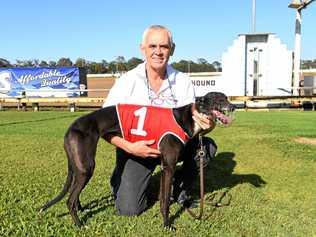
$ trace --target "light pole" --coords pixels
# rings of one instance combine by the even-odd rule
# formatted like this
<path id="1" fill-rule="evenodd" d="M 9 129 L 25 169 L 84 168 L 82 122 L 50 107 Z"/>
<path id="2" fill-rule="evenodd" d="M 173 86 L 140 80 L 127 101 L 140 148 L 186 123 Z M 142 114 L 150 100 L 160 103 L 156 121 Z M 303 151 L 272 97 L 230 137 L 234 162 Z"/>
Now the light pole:
<path id="1" fill-rule="evenodd" d="M 255 33 L 256 31 L 256 0 L 253 0 L 252 3 L 252 33 Z"/>
<path id="2" fill-rule="evenodd" d="M 287 7 L 296 9 L 295 33 L 295 40 L 294 53 L 293 74 L 293 90 L 292 94 L 295 95 L 299 95 L 299 89 L 300 71 L 301 51 L 301 21 L 302 17 L 301 13 L 302 9 L 306 8 L 309 4 L 313 2 L 315 0 L 292 0 L 292 2 Z"/>

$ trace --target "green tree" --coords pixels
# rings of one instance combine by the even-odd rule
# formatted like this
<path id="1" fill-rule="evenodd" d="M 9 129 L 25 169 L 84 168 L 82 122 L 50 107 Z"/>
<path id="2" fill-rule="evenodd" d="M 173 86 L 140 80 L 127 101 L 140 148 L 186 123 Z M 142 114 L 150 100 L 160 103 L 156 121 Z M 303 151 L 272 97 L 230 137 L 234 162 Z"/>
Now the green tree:
<path id="1" fill-rule="evenodd" d="M 172 66 L 176 69 L 182 72 L 188 73 L 187 72 L 191 71 L 190 68 L 192 61 L 180 60 L 181 61 L 172 63 Z"/>
<path id="2" fill-rule="evenodd" d="M 216 61 L 215 60 L 212 64 L 213 68 L 214 66 L 215 71 L 220 72 L 222 71 L 222 67 L 220 62 Z"/>
<path id="3" fill-rule="evenodd" d="M 75 65 L 77 67 L 84 67 L 82 68 L 86 67 L 86 63 L 87 64 L 85 59 L 81 58 L 78 58 L 75 62 L 74 66 Z"/>
<path id="4" fill-rule="evenodd" d="M 57 65 L 57 63 L 56 62 L 51 60 L 52 61 L 49 61 L 48 65 L 51 67 L 56 67 Z"/>
<path id="5" fill-rule="evenodd" d="M 126 62 L 124 56 L 118 56 L 115 61 L 116 63 L 116 71 L 119 72 L 126 71 L 127 69 Z"/>
<path id="6" fill-rule="evenodd" d="M 101 64 L 100 62 L 101 68 L 101 73 L 107 73 L 109 68 L 109 63 L 105 60 L 101 60 Z"/>
<path id="7" fill-rule="evenodd" d="M 0 58 L 0 67 L 12 67 L 11 63 L 7 60 L 2 58 Z"/>
<path id="8" fill-rule="evenodd" d="M 41 62 L 40 60 L 39 66 L 44 67 L 50 66 L 49 65 L 46 61 L 42 60 Z"/>
<path id="9" fill-rule="evenodd" d="M 60 58 L 57 63 L 57 66 L 67 66 L 65 67 L 69 66 L 73 66 L 73 64 L 71 60 L 69 59 L 71 58 L 66 58 L 62 57 L 64 58 Z"/>
<path id="10" fill-rule="evenodd" d="M 130 70 L 134 68 L 140 64 L 143 63 L 143 60 L 135 57 L 130 58 L 127 62 L 127 70 Z"/>

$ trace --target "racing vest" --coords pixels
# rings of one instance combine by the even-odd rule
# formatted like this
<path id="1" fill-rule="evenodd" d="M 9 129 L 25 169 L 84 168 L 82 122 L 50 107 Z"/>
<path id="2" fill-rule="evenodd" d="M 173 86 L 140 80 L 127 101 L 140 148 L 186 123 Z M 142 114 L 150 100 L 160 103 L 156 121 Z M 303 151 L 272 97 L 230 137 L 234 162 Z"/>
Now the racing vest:
<path id="1" fill-rule="evenodd" d="M 164 136 L 168 134 L 171 134 L 175 136 L 184 144 L 188 141 L 189 137 L 178 124 L 175 119 L 171 108 L 164 108 L 152 106 L 143 105 L 121 104 L 117 104 L 116 109 L 118 117 L 123 138 L 128 141 L 133 142 L 144 140 L 149 140 L 154 139 L 155 143 L 150 146 L 153 148 L 158 149 L 161 141 Z"/>

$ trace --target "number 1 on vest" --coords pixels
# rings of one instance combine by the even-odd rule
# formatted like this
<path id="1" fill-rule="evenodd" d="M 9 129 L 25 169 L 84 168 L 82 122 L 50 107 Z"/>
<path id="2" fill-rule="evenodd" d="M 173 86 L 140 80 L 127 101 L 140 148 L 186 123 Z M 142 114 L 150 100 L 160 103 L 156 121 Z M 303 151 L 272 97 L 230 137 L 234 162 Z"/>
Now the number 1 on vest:
<path id="1" fill-rule="evenodd" d="M 137 117 L 139 117 L 136 129 L 131 129 L 131 134 L 136 135 L 142 136 L 146 136 L 147 134 L 148 133 L 144 130 L 144 124 L 147 111 L 147 108 L 145 107 L 141 107 L 141 108 L 135 111 L 134 114 Z"/>

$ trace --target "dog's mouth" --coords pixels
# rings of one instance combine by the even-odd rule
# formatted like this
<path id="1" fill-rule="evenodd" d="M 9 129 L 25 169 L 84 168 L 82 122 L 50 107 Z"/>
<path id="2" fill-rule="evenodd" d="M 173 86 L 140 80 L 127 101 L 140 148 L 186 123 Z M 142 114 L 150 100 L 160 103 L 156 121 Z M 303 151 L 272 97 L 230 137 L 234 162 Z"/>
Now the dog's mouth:
<path id="1" fill-rule="evenodd" d="M 233 106 L 232 108 L 228 107 L 230 108 L 214 108 L 210 110 L 207 111 L 206 109 L 200 109 L 200 112 L 207 115 L 211 116 L 216 124 L 221 125 L 227 126 L 231 124 L 233 122 L 234 118 L 234 110 Z"/>
<path id="2" fill-rule="evenodd" d="M 234 109 L 234 105 L 230 104 L 225 94 L 224 94 L 220 92 L 210 92 L 204 96 L 198 97 L 196 99 L 196 106 L 199 112 L 208 115 L 212 116 L 214 121 L 216 122 L 216 124 L 227 126 L 231 124 L 233 121 L 234 116 L 233 115 Z"/>
<path id="3" fill-rule="evenodd" d="M 230 125 L 233 121 L 233 110 L 232 110 L 226 109 L 228 110 L 220 110 L 222 111 L 216 110 L 214 110 L 210 113 L 213 115 L 214 119 L 217 124 L 226 126 Z"/>

